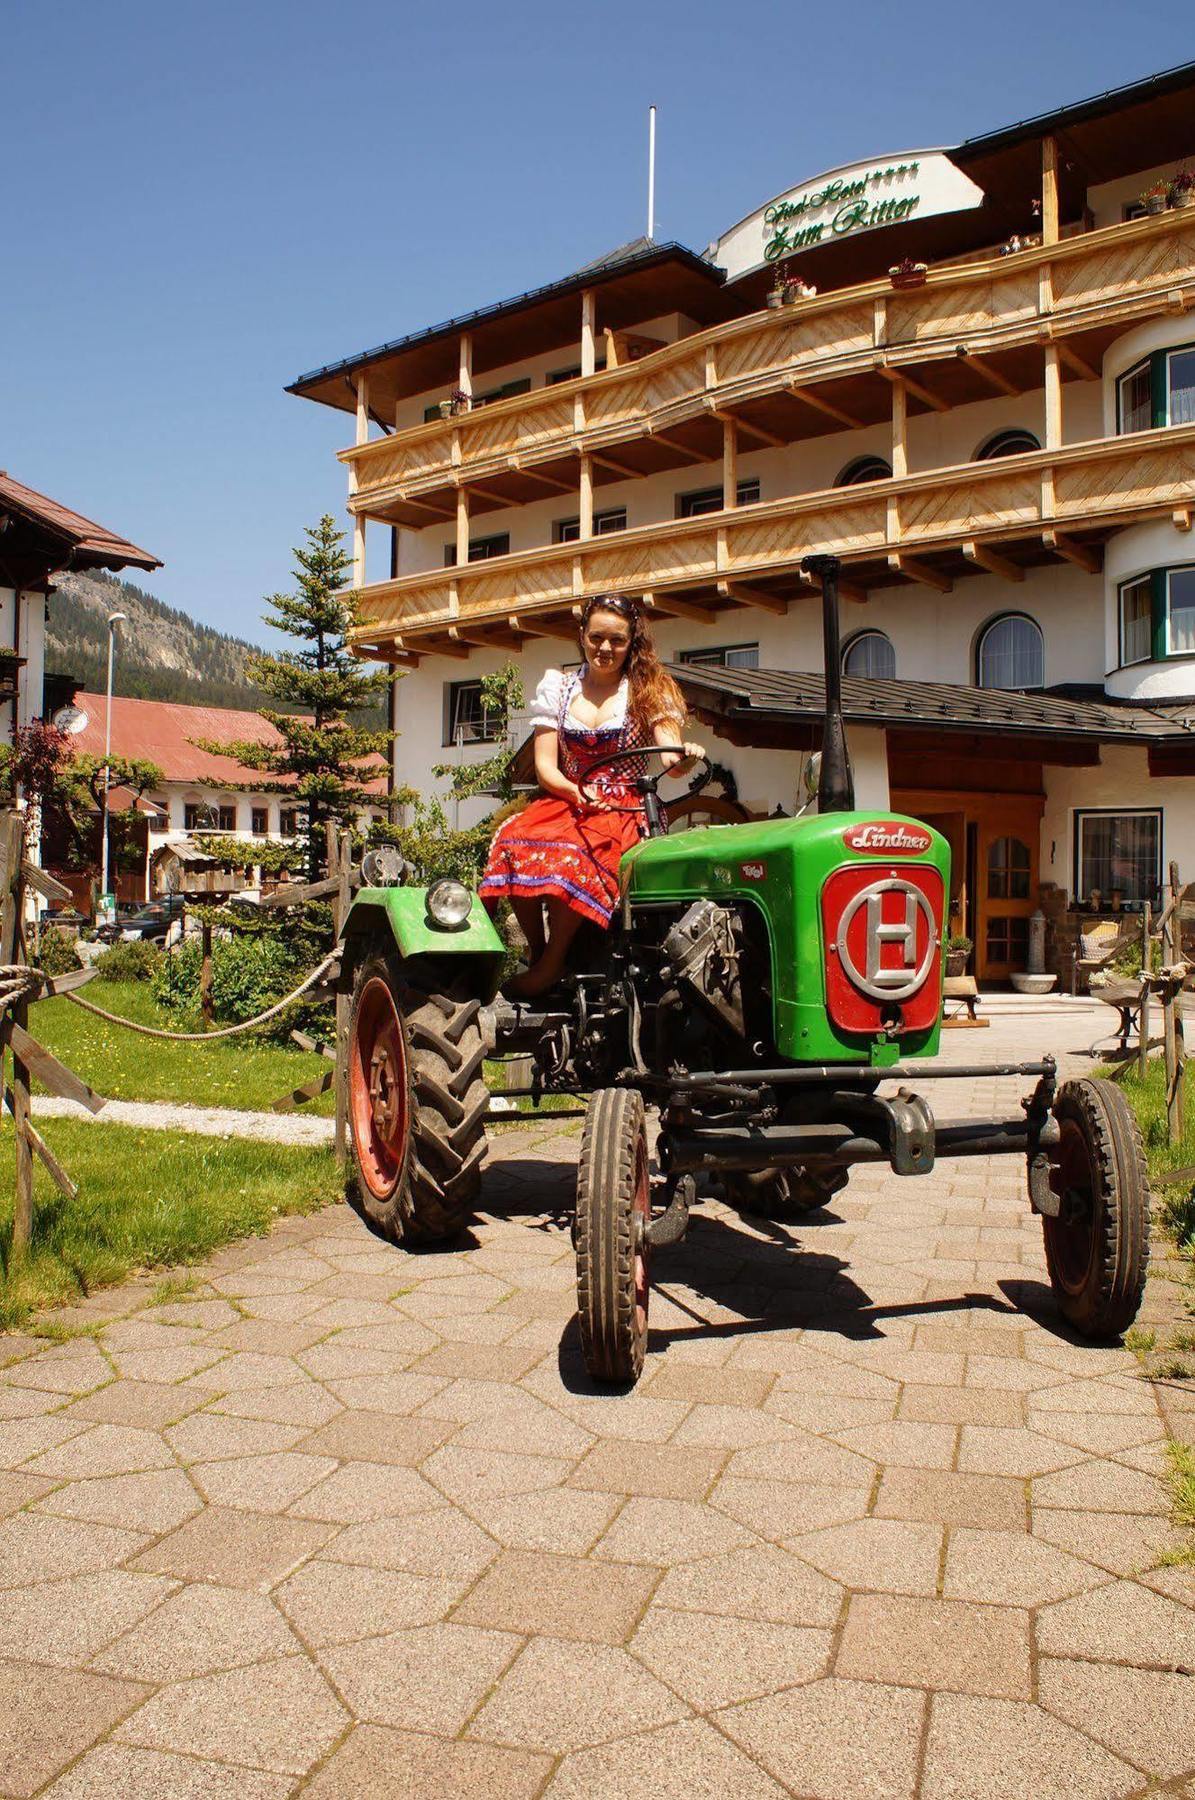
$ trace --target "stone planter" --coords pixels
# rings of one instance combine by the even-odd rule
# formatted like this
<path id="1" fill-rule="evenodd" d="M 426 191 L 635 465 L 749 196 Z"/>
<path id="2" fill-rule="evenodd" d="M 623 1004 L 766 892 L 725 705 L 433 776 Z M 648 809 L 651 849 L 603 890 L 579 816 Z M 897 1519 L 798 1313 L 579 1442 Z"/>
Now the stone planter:
<path id="1" fill-rule="evenodd" d="M 947 950 L 945 957 L 945 973 L 948 978 L 960 977 L 966 974 L 968 952 L 960 950 Z"/>
<path id="2" fill-rule="evenodd" d="M 1052 974 L 1011 973 L 1010 979 L 1015 991 L 1027 995 L 1042 995 L 1048 993 L 1055 987 L 1057 978 Z"/>

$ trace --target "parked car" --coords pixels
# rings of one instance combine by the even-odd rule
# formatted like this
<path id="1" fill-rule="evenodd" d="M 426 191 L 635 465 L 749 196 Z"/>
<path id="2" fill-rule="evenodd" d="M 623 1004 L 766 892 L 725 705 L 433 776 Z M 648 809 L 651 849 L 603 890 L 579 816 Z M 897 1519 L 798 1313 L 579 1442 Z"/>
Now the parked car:
<path id="1" fill-rule="evenodd" d="M 115 923 L 98 926 L 96 938 L 107 943 L 122 941 L 147 941 L 164 943 L 171 925 L 181 917 L 181 907 L 169 902 L 152 902 L 140 907 L 134 912 L 118 917 Z"/>

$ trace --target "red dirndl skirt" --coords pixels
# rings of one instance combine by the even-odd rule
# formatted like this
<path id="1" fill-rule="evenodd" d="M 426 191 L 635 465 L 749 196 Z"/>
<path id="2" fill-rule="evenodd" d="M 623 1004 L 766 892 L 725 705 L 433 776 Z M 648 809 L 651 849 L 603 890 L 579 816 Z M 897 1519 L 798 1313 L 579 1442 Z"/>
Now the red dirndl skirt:
<path id="1" fill-rule="evenodd" d="M 621 856 L 645 834 L 642 810 L 630 796 L 617 810 L 576 809 L 566 801 L 546 795 L 536 799 L 500 827 L 493 840 L 479 891 L 486 905 L 517 897 L 559 898 L 582 917 L 604 927 L 608 925 L 619 897 L 618 873 Z"/>

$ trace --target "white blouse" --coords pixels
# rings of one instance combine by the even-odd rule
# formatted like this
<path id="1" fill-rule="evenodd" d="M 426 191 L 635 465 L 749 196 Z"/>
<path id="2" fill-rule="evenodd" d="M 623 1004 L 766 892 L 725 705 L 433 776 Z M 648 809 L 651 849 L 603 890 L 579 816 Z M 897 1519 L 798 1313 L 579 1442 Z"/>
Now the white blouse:
<path id="1" fill-rule="evenodd" d="M 568 704 L 571 709 L 572 696 L 580 685 L 585 669 L 583 664 L 582 669 L 566 674 L 558 669 L 548 669 L 539 683 L 531 708 L 531 723 L 535 730 L 558 730 L 560 723 L 561 708 L 568 688 Z M 603 732 L 622 729 L 626 721 L 629 685 L 625 676 L 618 687 L 613 713 L 597 727 L 587 727 L 573 717 L 569 721 L 582 730 L 599 730 Z"/>

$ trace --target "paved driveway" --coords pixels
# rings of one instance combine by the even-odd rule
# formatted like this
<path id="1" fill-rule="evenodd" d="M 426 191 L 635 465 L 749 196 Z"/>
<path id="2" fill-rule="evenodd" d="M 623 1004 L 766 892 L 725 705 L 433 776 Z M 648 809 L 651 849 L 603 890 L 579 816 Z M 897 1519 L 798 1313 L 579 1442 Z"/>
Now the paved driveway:
<path id="1" fill-rule="evenodd" d="M 574 1327 L 567 1209 L 577 1138 L 500 1132 L 486 1182 L 487 1213 L 459 1253 L 413 1258 L 375 1242 L 342 1206 L 217 1257 L 188 1297 L 156 1308 L 136 1286 L 82 1309 L 98 1332 L 59 1344 L 0 1340 L 0 1794 L 250 1800 L 357 1795 L 740 1797 L 1105 1797 L 1195 1791 L 1195 1586 L 1190 1569 L 1150 1570 L 1172 1538 L 1160 1474 L 1165 1431 L 1193 1435 L 1195 1391 L 1145 1383 L 1130 1353 L 1077 1346 L 1055 1327 L 1017 1164 L 953 1164 L 918 1182 L 863 1169 L 828 1212 L 790 1232 L 705 1206 L 682 1248 L 659 1257 L 648 1372 L 633 1395 L 598 1395 L 583 1377 Z M 1096 1018 L 1022 1014 L 949 1041 L 956 1061 L 1089 1041 Z M 992 1099 L 964 1081 L 944 1114 Z"/>

